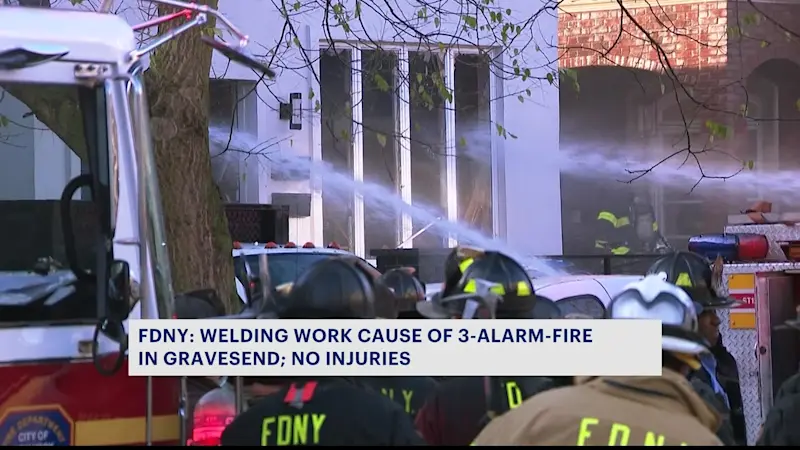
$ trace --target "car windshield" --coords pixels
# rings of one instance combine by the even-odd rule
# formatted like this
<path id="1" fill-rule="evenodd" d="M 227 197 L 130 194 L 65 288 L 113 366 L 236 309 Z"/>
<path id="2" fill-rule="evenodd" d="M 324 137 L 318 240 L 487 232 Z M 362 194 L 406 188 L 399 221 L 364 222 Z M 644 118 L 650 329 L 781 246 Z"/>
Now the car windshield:
<path id="1" fill-rule="evenodd" d="M 293 282 L 305 271 L 312 265 L 318 261 L 330 258 L 335 255 L 324 253 L 290 253 L 274 253 L 266 255 L 270 280 L 273 286 L 278 286 L 285 283 Z M 252 274 L 257 275 L 260 271 L 260 257 L 263 255 L 253 254 L 254 255 L 239 256 L 235 257 L 235 270 L 237 278 L 244 284 L 248 283 L 244 261 L 245 258 Z"/>
<path id="2" fill-rule="evenodd" d="M 98 138 L 86 141 L 84 123 L 89 121 L 103 128 L 106 123 L 102 88 L 79 88 L 75 86 L 7 83 L 0 90 L 0 249 L 0 322 L 4 325 L 21 322 L 97 321 L 97 309 L 91 273 L 95 271 L 97 243 L 101 240 L 100 205 L 93 200 L 90 185 L 98 177 L 108 179 L 108 165 L 98 165 L 97 161 L 107 159 L 108 143 Z M 71 203 L 63 210 L 61 199 L 71 181 L 85 181 L 75 185 Z M 87 90 L 86 103 L 79 102 L 79 89 Z M 86 111 L 81 107 L 90 105 L 95 111 Z M 65 230 L 71 224 L 72 232 Z"/>

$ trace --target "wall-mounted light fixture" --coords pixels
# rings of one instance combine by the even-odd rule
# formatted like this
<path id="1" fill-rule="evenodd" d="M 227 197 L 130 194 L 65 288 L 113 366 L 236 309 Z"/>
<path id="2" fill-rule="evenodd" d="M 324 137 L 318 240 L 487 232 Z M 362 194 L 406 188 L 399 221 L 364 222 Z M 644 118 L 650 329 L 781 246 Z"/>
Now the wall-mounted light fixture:
<path id="1" fill-rule="evenodd" d="M 289 97 L 289 103 L 280 103 L 279 110 L 279 114 L 280 120 L 289 120 L 289 129 L 294 130 L 302 130 L 302 97 L 301 93 L 291 93 Z"/>

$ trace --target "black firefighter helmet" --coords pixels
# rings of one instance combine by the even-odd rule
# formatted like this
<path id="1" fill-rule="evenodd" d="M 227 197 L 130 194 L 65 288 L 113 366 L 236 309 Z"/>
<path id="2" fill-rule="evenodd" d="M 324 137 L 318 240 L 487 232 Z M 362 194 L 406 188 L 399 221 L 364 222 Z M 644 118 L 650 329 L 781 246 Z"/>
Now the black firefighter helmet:
<path id="1" fill-rule="evenodd" d="M 398 313 L 401 317 L 410 318 L 409 313 L 416 313 L 415 305 L 419 302 L 425 300 L 425 288 L 413 274 L 413 269 L 404 267 L 389 270 L 380 277 L 379 281 L 392 291 Z"/>
<path id="2" fill-rule="evenodd" d="M 462 259 L 459 264 L 460 279 L 448 292 L 437 295 L 428 301 L 417 303 L 417 310 L 424 316 L 432 319 L 457 317 L 466 318 L 553 318 L 559 316 L 557 307 L 548 300 L 541 299 L 542 305 L 536 298 L 531 280 L 524 268 L 516 261 L 504 254 L 494 251 L 485 251 Z M 486 290 L 490 295 L 482 295 Z M 493 296 L 497 301 L 491 301 Z"/>
<path id="3" fill-rule="evenodd" d="M 658 274 L 666 281 L 680 287 L 690 296 L 694 303 L 705 309 L 727 309 L 735 306 L 740 302 L 726 295 L 722 278 L 722 263 L 719 259 L 712 264 L 708 259 L 696 253 L 685 251 L 676 251 L 661 257 L 652 264 L 646 274 Z"/>
<path id="4" fill-rule="evenodd" d="M 375 290 L 374 281 L 362 270 L 350 261 L 342 258 L 330 258 L 315 263 L 307 270 L 290 286 L 278 286 L 278 318 L 317 319 L 328 318 L 332 319 L 375 318 Z"/>

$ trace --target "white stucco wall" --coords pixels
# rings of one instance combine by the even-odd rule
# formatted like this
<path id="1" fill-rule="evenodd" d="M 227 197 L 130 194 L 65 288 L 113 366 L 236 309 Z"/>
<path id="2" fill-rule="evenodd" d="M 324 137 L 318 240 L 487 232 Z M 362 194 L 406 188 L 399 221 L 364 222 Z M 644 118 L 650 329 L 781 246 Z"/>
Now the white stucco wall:
<path id="1" fill-rule="evenodd" d="M 560 182 L 558 167 L 542 161 L 554 161 L 558 148 L 558 91 L 546 83 L 540 88 L 532 88 L 532 99 L 523 103 L 518 102 L 516 92 L 530 87 L 530 81 L 497 79 L 495 83 L 495 119 L 518 139 L 503 139 L 493 132 L 492 145 L 496 163 L 495 180 L 495 232 L 523 251 L 533 254 L 561 254 Z M 273 140 L 281 141 L 276 150 L 321 159 L 321 137 L 319 116 L 309 113 L 314 108 L 308 94 L 312 90 L 318 93 L 320 89 L 310 70 L 303 68 L 290 70 L 278 68 L 278 77 L 269 89 L 263 85 L 258 88 L 260 97 L 258 137 L 260 141 Z M 254 53 L 261 53 L 282 41 L 283 18 L 270 2 L 259 0 L 221 0 L 220 5 L 225 15 L 250 36 Z M 524 30 L 520 39 L 520 54 L 515 57 L 530 67 L 540 67 L 557 59 L 555 48 L 558 19 L 542 13 L 531 28 Z M 366 33 L 375 41 L 392 41 L 395 32 L 381 17 L 364 7 L 361 19 L 365 28 L 347 36 L 339 27 L 331 29 L 334 40 L 347 40 Z M 321 14 L 306 14 L 292 21 L 303 47 L 314 57 L 324 37 Z M 322 242 L 321 218 L 321 197 L 315 194 L 311 218 L 292 219 L 290 234 L 292 240 Z M 285 100 L 292 91 L 302 93 L 305 108 L 302 131 L 289 131 L 287 122 L 278 120 L 276 96 Z M 259 201 L 269 203 L 273 192 L 310 192 L 310 182 L 282 182 L 270 180 L 268 166 L 259 172 Z M 528 18 L 542 7 L 540 0 L 499 0 L 500 7 L 512 9 L 512 17 L 518 20 Z M 298 67 L 306 65 L 297 50 L 283 55 L 280 65 Z M 249 70 L 233 65 L 227 72 L 227 77 L 253 80 L 257 77 Z M 218 73 L 226 67 L 227 61 L 218 55 L 214 58 L 214 70 Z M 542 69 L 533 76 L 544 76 L 547 70 Z M 455 24 L 443 24 L 443 28 L 454 28 Z M 509 64 L 510 55 L 505 55 L 505 64 Z M 413 16 L 413 11 L 408 11 L 405 16 Z"/>

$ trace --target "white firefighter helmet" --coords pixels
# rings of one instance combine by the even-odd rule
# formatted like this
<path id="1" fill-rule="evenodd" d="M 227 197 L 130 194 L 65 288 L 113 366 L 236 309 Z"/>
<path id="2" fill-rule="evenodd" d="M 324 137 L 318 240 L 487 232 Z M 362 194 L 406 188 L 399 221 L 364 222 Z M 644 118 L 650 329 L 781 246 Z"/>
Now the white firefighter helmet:
<path id="1" fill-rule="evenodd" d="M 608 308 L 608 318 L 615 319 L 654 319 L 662 321 L 662 349 L 671 352 L 689 355 L 697 355 L 708 351 L 705 341 L 698 332 L 698 321 L 695 307 L 691 299 L 684 290 L 668 282 L 659 274 L 655 274 L 628 285 L 616 296 L 611 301 Z"/>

